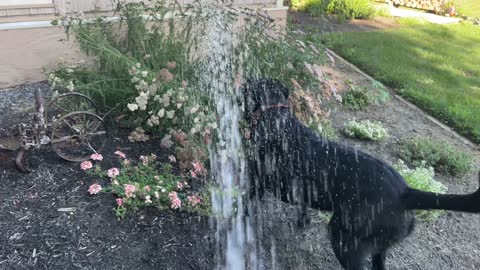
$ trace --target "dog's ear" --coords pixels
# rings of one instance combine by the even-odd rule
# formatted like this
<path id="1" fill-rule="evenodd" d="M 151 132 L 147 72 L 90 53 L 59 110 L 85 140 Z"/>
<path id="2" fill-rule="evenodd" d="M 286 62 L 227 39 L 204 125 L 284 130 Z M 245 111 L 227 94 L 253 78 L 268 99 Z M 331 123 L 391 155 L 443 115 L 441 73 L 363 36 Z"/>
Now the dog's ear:
<path id="1" fill-rule="evenodd" d="M 281 102 L 287 102 L 289 95 L 289 89 L 281 82 L 277 80 L 271 79 L 269 79 L 267 83 L 269 88 L 277 94 L 283 96 L 284 100 L 282 101 L 278 100 Z"/>
<path id="2" fill-rule="evenodd" d="M 289 96 L 289 89 L 287 87 L 280 83 L 281 87 L 279 88 L 281 89 L 283 94 L 285 98 L 285 100 L 288 100 Z"/>

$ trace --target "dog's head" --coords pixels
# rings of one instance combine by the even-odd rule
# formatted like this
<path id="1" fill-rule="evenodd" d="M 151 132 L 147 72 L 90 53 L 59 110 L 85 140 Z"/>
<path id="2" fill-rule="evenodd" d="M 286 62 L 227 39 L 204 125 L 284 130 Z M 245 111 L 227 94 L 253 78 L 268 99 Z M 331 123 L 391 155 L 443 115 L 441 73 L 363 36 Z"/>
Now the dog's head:
<path id="1" fill-rule="evenodd" d="M 281 82 L 271 79 L 253 79 L 247 81 L 243 87 L 244 101 L 245 119 L 250 122 L 254 113 L 262 111 L 265 111 L 268 107 L 276 105 L 288 105 L 288 97 L 289 95 L 288 88 L 284 86 Z"/>

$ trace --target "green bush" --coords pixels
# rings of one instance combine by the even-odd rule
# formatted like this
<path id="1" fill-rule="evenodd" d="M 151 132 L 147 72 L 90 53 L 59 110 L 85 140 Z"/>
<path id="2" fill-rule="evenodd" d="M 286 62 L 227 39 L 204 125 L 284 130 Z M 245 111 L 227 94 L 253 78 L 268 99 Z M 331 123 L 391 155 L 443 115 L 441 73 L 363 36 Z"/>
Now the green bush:
<path id="1" fill-rule="evenodd" d="M 355 87 L 352 85 L 350 85 L 350 89 L 344 94 L 342 103 L 343 102 L 344 106 L 350 109 L 355 110 L 365 110 L 369 106 L 373 104 L 378 105 L 387 101 L 390 97 L 388 91 L 380 83 L 374 82 L 370 88 L 360 87 Z"/>
<path id="2" fill-rule="evenodd" d="M 301 11 L 304 11 L 308 13 L 313 16 L 318 16 L 326 14 L 336 14 L 341 18 L 349 20 L 354 19 L 367 19 L 371 17 L 375 14 L 375 10 L 370 3 L 370 0 L 296 0 L 292 1 L 292 7 L 293 7 Z"/>
<path id="3" fill-rule="evenodd" d="M 335 2 L 334 7 L 334 12 L 338 15 L 347 19 L 347 20 L 356 19 L 367 19 L 372 17 L 375 13 L 375 9 L 371 5 L 369 0 L 331 0 Z"/>
<path id="4" fill-rule="evenodd" d="M 418 166 L 424 162 L 429 166 L 432 166 L 437 171 L 459 177 L 463 176 L 471 170 L 473 159 L 471 155 L 464 153 L 448 144 L 447 142 L 443 141 L 435 140 L 428 138 L 415 138 L 405 141 L 399 150 L 399 156 L 404 160 L 414 165 Z"/>
<path id="5" fill-rule="evenodd" d="M 350 120 L 346 125 L 344 131 L 347 136 L 360 139 L 376 141 L 380 141 L 386 138 L 387 132 L 380 122 L 370 122 L 369 120 L 365 120 L 358 122 L 354 120 Z"/>
<path id="6" fill-rule="evenodd" d="M 67 26 L 67 33 L 75 35 L 83 50 L 95 60 L 94 66 L 67 67 L 63 64 L 48 74 L 51 83 L 60 91 L 65 91 L 69 88 L 86 94 L 93 98 L 104 110 L 127 115 L 122 121 L 126 124 L 135 127 L 140 126 L 150 133 L 165 133 L 172 129 L 180 129 L 198 134 L 213 128 L 216 112 L 208 94 L 203 89 L 201 71 L 209 60 L 198 56 L 198 49 L 204 42 L 206 27 L 202 9 L 195 6 L 190 9 L 192 14 L 188 16 L 165 16 L 172 7 L 160 4 L 150 8 L 140 3 L 131 3 L 118 7 L 123 24 L 116 24 L 99 19 L 92 23 L 81 19 L 74 19 L 61 23 Z M 319 81 L 304 66 L 320 62 L 323 56 L 303 35 L 289 31 L 284 35 L 274 31 L 270 21 L 258 16 L 251 15 L 246 22 L 243 29 L 232 33 L 239 43 L 236 47 L 234 62 L 237 74 L 230 73 L 223 78 L 230 86 L 241 82 L 248 78 L 267 77 L 280 80 L 291 87 L 293 79 L 305 88 L 318 89 Z M 222 11 L 230 22 L 240 20 L 240 16 L 234 14 L 226 9 Z M 240 78 L 233 77 L 240 74 Z"/>
<path id="7" fill-rule="evenodd" d="M 392 165 L 406 181 L 409 186 L 415 189 L 425 191 L 437 193 L 446 193 L 448 189 L 445 185 L 433 179 L 434 175 L 434 169 L 431 167 L 427 167 L 426 163 L 424 162 L 414 169 L 409 169 L 405 164 L 403 160 L 399 160 L 396 164 Z M 416 213 L 418 219 L 426 221 L 427 220 L 433 220 L 437 218 L 441 215 L 443 211 L 437 210 L 433 211 L 421 210 L 417 210 Z"/>

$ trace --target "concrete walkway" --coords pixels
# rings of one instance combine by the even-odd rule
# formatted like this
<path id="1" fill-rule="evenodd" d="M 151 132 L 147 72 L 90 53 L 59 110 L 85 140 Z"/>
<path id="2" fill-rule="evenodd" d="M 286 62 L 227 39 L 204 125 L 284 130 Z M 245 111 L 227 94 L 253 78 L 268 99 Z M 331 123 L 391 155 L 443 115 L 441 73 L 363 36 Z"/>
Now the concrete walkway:
<path id="1" fill-rule="evenodd" d="M 439 24 L 448 24 L 457 23 L 462 20 L 459 18 L 440 16 L 432 13 L 428 13 L 424 11 L 402 8 L 397 8 L 393 6 L 385 4 L 386 5 L 376 5 L 377 8 L 387 8 L 393 17 L 406 18 L 416 18 L 425 20 L 432 23 Z"/>

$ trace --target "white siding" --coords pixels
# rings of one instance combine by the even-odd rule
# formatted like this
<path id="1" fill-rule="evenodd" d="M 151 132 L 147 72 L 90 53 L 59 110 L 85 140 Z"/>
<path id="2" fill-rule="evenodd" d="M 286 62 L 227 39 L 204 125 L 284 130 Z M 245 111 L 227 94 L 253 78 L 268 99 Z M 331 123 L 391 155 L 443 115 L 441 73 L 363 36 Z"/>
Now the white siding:
<path id="1" fill-rule="evenodd" d="M 51 4 L 52 2 L 52 0 L 0 0 L 0 6 L 17 5 L 29 5 L 46 4 Z"/>

